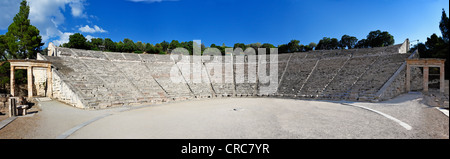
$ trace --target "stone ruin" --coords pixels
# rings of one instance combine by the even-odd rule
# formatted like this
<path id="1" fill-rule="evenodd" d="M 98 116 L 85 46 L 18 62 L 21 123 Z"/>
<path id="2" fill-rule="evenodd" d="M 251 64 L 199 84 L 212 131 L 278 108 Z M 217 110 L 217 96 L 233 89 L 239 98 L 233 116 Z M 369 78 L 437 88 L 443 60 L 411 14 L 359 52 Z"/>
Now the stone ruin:
<path id="1" fill-rule="evenodd" d="M 118 53 L 84 50 L 56 47 L 52 48 L 50 56 L 38 55 L 38 60 L 46 60 L 52 62 L 52 97 L 75 107 L 86 109 L 100 109 L 137 104 L 149 104 L 205 98 L 240 97 L 262 97 L 308 99 L 360 101 L 366 101 L 375 102 L 390 99 L 405 92 L 405 62 L 407 58 L 412 58 L 414 54 L 408 53 L 409 41 L 402 44 L 385 47 L 362 49 L 336 50 L 328 50 L 283 54 L 278 54 L 278 61 L 266 61 L 278 65 L 278 86 L 275 93 L 266 94 L 259 91 L 263 84 L 258 81 L 250 83 L 236 83 L 241 77 L 249 80 L 250 76 L 234 76 L 237 67 L 245 67 L 247 72 L 250 64 L 234 62 L 231 68 L 221 70 L 225 78 L 232 79 L 223 79 L 233 82 L 214 82 L 209 78 L 212 74 L 206 67 L 204 61 L 197 63 L 184 62 L 175 60 L 168 55 Z M 198 83 L 191 82 L 181 83 L 173 83 L 170 78 L 170 72 L 174 65 L 181 71 L 184 65 L 189 65 L 202 68 L 190 74 L 180 75 L 185 79 L 199 73 L 209 75 L 201 77 L 204 82 Z M 420 70 L 412 69 L 412 86 L 420 85 L 413 82 L 421 76 Z M 42 81 L 46 78 L 44 74 L 34 74 L 36 81 Z M 420 90 L 420 87 L 413 87 L 412 90 Z"/>

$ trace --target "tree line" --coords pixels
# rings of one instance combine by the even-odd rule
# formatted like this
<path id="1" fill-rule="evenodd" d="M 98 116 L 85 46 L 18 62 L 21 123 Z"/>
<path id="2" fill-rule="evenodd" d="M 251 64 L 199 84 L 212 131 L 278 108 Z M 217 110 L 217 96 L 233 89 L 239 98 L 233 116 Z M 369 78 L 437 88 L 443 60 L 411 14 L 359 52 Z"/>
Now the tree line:
<path id="1" fill-rule="evenodd" d="M 180 42 L 177 40 L 172 40 L 170 43 L 166 41 L 161 42 L 154 45 L 150 43 L 145 43 L 140 41 L 136 42 L 127 38 L 126 37 L 123 41 L 115 42 L 108 38 L 103 39 L 101 38 L 92 38 L 91 40 L 87 40 L 83 35 L 79 33 L 74 34 L 69 36 L 69 42 L 61 45 L 63 47 L 80 49 L 101 51 L 114 52 L 134 53 L 161 54 L 166 54 L 177 48 L 184 48 L 189 51 L 190 55 L 193 55 L 193 51 L 194 47 L 198 47 L 202 52 L 206 50 L 207 47 L 203 44 L 198 44 L 193 41 Z M 271 44 L 267 43 L 263 44 L 259 43 L 248 44 L 240 43 L 236 43 L 232 48 L 240 48 L 244 50 L 251 47 L 256 50 L 259 48 L 275 48 L 275 46 Z M 224 44 L 220 46 L 215 44 L 211 44 L 209 48 L 216 48 L 225 56 L 225 49 L 230 48 Z"/>
<path id="2" fill-rule="evenodd" d="M 343 49 L 364 48 L 383 47 L 395 44 L 394 37 L 386 31 L 375 30 L 377 31 L 372 31 L 368 34 L 366 39 L 362 39 L 358 41 L 356 37 L 348 35 L 343 35 L 339 41 L 337 38 L 323 37 L 317 44 L 313 42 L 309 43 L 309 45 L 301 45 L 299 40 L 292 40 L 287 44 L 283 44 L 278 47 L 280 53 L 306 52 L 313 50 L 330 50 Z"/>
<path id="3" fill-rule="evenodd" d="M 358 40 L 355 36 L 343 35 L 340 40 L 333 38 L 325 37 L 318 42 L 318 44 L 312 42 L 308 45 L 302 45 L 299 40 L 292 40 L 288 43 L 279 45 L 276 47 L 273 44 L 267 43 L 262 44 L 258 42 L 249 44 L 237 43 L 233 45 L 232 49 L 240 48 L 245 51 L 248 48 L 252 48 L 257 52 L 259 48 L 266 48 L 266 50 L 273 48 L 278 48 L 279 53 L 284 53 L 305 52 L 313 50 L 329 50 L 342 49 L 365 48 L 381 47 L 393 45 L 395 41 L 393 36 L 386 31 L 375 30 L 377 31 L 372 31 L 368 34 L 366 39 Z M 87 40 L 81 33 L 75 33 L 69 37 L 69 42 L 61 45 L 63 47 L 81 49 L 101 51 L 114 52 L 139 53 L 158 54 L 165 54 L 170 53 L 170 51 L 180 47 L 188 50 L 192 56 L 193 47 L 200 46 L 202 53 L 207 47 L 203 44 L 197 44 L 192 41 L 180 42 L 177 40 L 172 40 L 170 43 L 166 41 L 161 42 L 154 45 L 150 43 L 144 43 L 140 41 L 136 42 L 127 38 L 126 37 L 123 41 L 115 42 L 108 38 L 103 39 L 101 38 L 92 38 L 91 40 Z M 225 49 L 230 48 L 224 44 L 220 46 L 212 43 L 208 48 L 216 48 L 224 55 L 226 54 Z"/>

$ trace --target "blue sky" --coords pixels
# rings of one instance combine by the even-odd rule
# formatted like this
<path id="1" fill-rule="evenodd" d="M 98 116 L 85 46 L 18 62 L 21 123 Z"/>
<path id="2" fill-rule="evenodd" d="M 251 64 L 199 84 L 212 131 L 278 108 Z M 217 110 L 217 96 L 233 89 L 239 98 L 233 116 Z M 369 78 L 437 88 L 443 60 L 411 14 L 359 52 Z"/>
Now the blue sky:
<path id="1" fill-rule="evenodd" d="M 366 37 L 369 32 L 376 30 L 387 31 L 394 36 L 396 44 L 401 43 L 408 37 L 411 41 L 419 39 L 422 43 L 433 33 L 442 36 L 438 27 L 443 7 L 448 12 L 449 1 L 443 0 L 316 0 L 176 0 L 111 0 L 107 1 L 93 0 L 28 0 L 31 8 L 30 18 L 32 24 L 38 27 L 45 42 L 54 42 L 58 44 L 67 42 L 69 35 L 79 32 L 88 37 L 110 38 L 114 41 L 120 41 L 125 38 L 154 44 L 164 41 L 178 40 L 182 41 L 201 40 L 207 46 L 213 43 L 220 45 L 224 43 L 228 46 L 232 46 L 237 42 L 248 44 L 257 42 L 278 45 L 287 43 L 293 39 L 301 40 L 301 44 L 317 43 L 324 37 L 339 38 L 346 34 L 362 39 Z M 0 34 L 7 32 L 7 28 L 12 21 L 13 16 L 18 12 L 20 0 L 0 0 Z"/>

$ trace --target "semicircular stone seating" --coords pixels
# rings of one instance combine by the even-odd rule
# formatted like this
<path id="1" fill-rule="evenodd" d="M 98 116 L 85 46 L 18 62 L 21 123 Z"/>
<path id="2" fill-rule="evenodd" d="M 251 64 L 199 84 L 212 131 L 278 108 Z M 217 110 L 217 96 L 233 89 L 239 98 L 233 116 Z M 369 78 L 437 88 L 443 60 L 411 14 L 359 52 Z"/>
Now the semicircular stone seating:
<path id="1" fill-rule="evenodd" d="M 184 56 L 181 60 L 180 56 L 105 52 L 63 48 L 56 48 L 60 56 L 42 56 L 53 63 L 54 68 L 53 97 L 76 107 L 88 109 L 98 109 L 135 104 L 150 104 L 186 100 L 199 98 L 240 97 L 258 97 L 263 96 L 289 98 L 364 101 L 370 101 L 376 98 L 376 94 L 394 74 L 411 54 L 398 54 L 399 45 L 367 49 L 329 50 L 284 54 L 279 54 L 277 62 L 267 58 L 263 61 L 258 61 L 258 56 L 226 56 L 215 59 L 202 57 Z M 270 74 L 270 66 L 276 66 L 278 83 L 274 86 L 276 91 L 269 94 L 263 93 L 259 90 L 268 85 L 254 73 Z M 262 72 L 258 69 L 264 65 L 267 72 Z"/>

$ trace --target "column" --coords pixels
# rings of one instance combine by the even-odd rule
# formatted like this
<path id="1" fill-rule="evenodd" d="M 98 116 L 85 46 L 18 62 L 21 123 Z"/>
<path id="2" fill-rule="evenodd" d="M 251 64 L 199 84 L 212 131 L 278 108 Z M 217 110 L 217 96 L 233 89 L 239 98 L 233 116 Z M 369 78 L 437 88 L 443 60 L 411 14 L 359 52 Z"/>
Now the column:
<path id="1" fill-rule="evenodd" d="M 445 67 L 444 62 L 442 65 L 441 63 L 440 70 L 440 92 L 443 93 L 445 92 Z"/>
<path id="2" fill-rule="evenodd" d="M 428 92 L 428 88 L 429 74 L 429 68 L 430 67 L 426 66 L 424 67 L 423 68 L 423 90 L 424 92 Z"/>
<path id="3" fill-rule="evenodd" d="M 16 96 L 15 95 L 15 88 L 14 90 L 15 86 L 15 75 L 14 77 L 15 70 L 15 66 L 11 65 L 10 68 L 10 92 L 12 97 Z"/>
<path id="4" fill-rule="evenodd" d="M 9 98 L 9 107 L 8 105 L 9 113 L 9 117 L 17 116 L 16 115 L 16 98 Z"/>
<path id="5" fill-rule="evenodd" d="M 32 66 L 29 66 L 27 69 L 28 77 L 27 75 L 28 87 L 28 100 L 30 100 L 33 96 L 33 85 L 32 80 L 33 82 L 32 73 Z"/>
<path id="6" fill-rule="evenodd" d="M 406 91 L 407 93 L 411 91 L 410 85 L 411 79 L 411 71 L 410 66 L 411 65 L 407 64 L 406 71 Z"/>
<path id="7" fill-rule="evenodd" d="M 52 73 L 51 64 L 47 69 L 47 95 L 45 96 L 52 98 Z"/>

